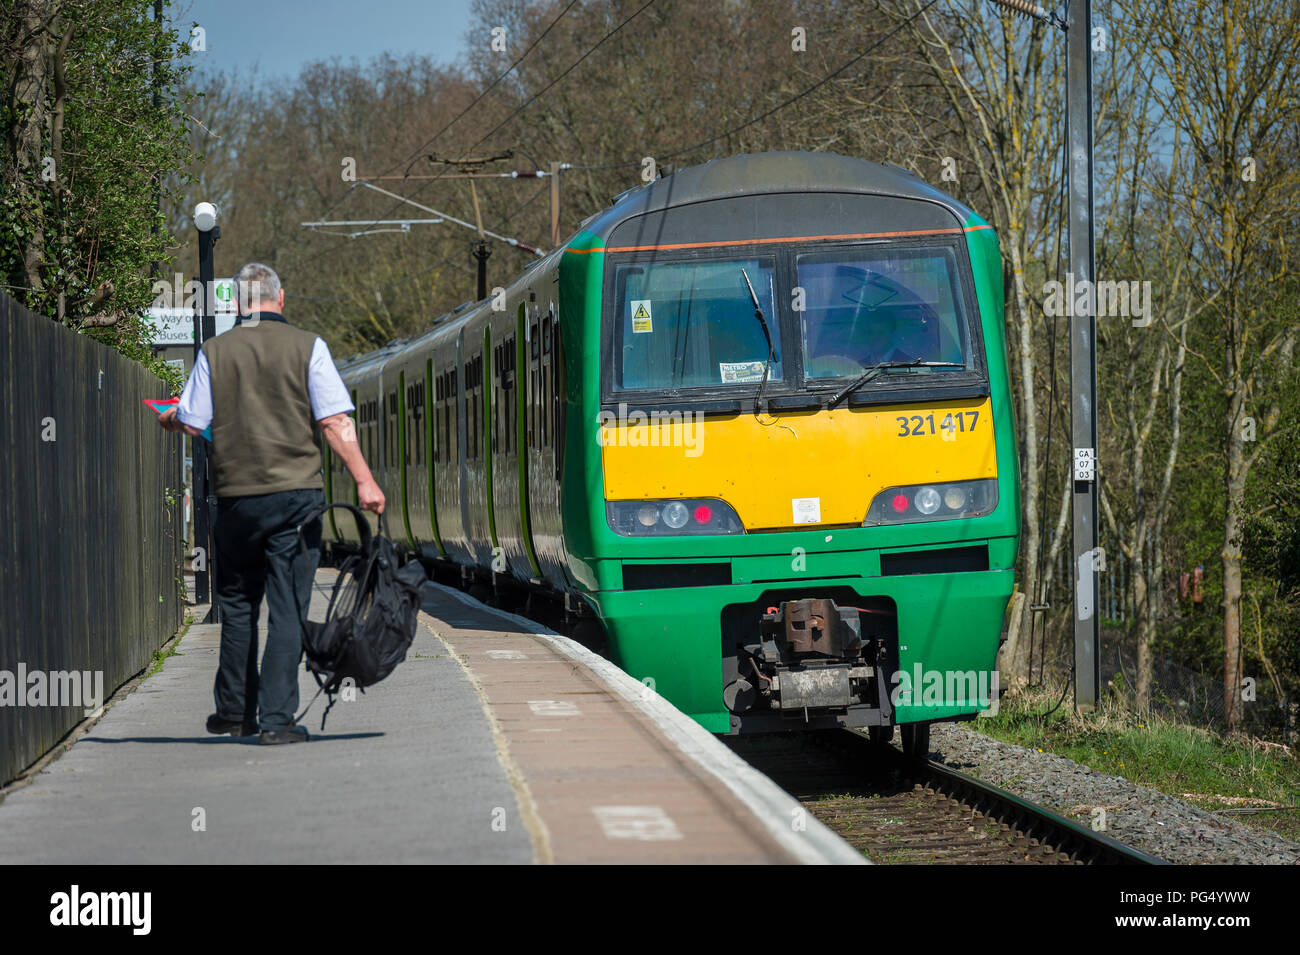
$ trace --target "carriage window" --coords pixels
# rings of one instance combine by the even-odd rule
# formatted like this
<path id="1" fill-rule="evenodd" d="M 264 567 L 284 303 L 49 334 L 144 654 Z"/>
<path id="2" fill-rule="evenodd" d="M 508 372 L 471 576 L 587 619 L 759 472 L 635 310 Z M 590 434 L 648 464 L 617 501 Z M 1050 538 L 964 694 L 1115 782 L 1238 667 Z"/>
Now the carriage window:
<path id="1" fill-rule="evenodd" d="M 753 385 L 761 382 L 769 352 L 763 328 L 757 318 L 745 276 L 752 285 L 767 322 L 775 355 L 768 373 L 769 383 L 782 379 L 780 321 L 774 303 L 774 259 L 759 258 L 625 264 L 617 266 L 615 276 L 614 370 L 616 390 Z"/>
<path id="2" fill-rule="evenodd" d="M 967 331 L 959 292 L 957 263 L 951 249 L 936 247 L 905 249 L 878 246 L 797 256 L 797 284 L 805 291 L 805 309 L 800 313 L 805 377 L 822 378 L 858 376 L 865 367 L 891 361 L 929 361 L 965 364 Z M 917 368 L 916 373 L 951 373 L 961 369 Z"/>
<path id="3" fill-rule="evenodd" d="M 386 396 L 385 403 L 386 410 L 385 419 L 385 441 L 384 458 L 386 466 L 391 467 L 396 463 L 396 421 L 397 409 L 396 392 L 391 392 Z"/>
<path id="4" fill-rule="evenodd" d="M 513 452 L 517 450 L 517 396 L 514 390 L 516 386 L 515 367 L 516 369 L 515 338 L 512 336 L 503 343 L 503 363 L 502 384 L 504 401 L 503 414 L 504 443 L 506 450 Z"/>

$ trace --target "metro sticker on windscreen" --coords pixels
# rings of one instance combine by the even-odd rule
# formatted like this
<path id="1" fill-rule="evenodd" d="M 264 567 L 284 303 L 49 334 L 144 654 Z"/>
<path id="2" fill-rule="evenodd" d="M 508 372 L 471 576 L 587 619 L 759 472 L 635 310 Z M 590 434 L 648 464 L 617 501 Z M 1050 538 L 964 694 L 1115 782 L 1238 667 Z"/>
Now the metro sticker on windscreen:
<path id="1" fill-rule="evenodd" d="M 758 382 L 762 381 L 765 364 L 762 360 L 750 362 L 719 362 L 720 381 L 725 384 L 738 383 Z"/>

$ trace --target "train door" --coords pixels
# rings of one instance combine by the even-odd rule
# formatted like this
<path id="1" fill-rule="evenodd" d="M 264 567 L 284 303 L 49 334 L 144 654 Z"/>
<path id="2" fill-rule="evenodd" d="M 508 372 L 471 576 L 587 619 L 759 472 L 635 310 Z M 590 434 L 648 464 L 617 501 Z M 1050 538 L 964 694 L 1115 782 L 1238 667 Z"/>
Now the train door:
<path id="1" fill-rule="evenodd" d="M 409 548 L 415 550 L 415 541 L 411 529 L 409 487 L 413 465 L 419 462 L 413 460 L 413 453 L 418 454 L 418 422 L 419 404 L 414 395 L 417 384 L 407 384 L 406 371 L 398 371 L 396 396 L 397 402 L 396 428 L 398 433 L 397 450 L 398 487 L 400 491 L 402 524 Z"/>
<path id="2" fill-rule="evenodd" d="M 495 407 L 490 364 L 492 349 L 491 327 L 489 321 L 484 327 L 480 354 L 475 358 L 477 383 L 481 413 L 480 435 L 481 441 L 480 453 L 483 470 L 484 510 L 486 514 L 488 537 L 490 542 L 493 571 L 498 572 L 503 571 L 496 558 L 499 548 L 494 509 L 493 478 L 493 455 L 495 451 Z"/>
<path id="3" fill-rule="evenodd" d="M 530 479 L 529 400 L 532 377 L 529 347 L 530 333 L 528 323 L 527 306 L 521 302 L 517 309 L 515 334 L 510 341 L 509 373 L 512 386 L 511 402 L 514 411 L 509 426 L 512 444 L 517 460 L 517 469 L 520 533 L 528 563 L 528 576 L 532 579 L 542 578 L 542 573 L 533 541 L 529 492 Z M 524 372 L 522 376 L 517 371 L 522 368 Z"/>
<path id="4" fill-rule="evenodd" d="M 421 405 L 424 424 L 423 433 L 423 457 L 425 484 L 427 494 L 431 535 L 438 554 L 445 557 L 446 553 L 442 541 L 438 519 L 435 470 L 439 452 L 436 413 L 441 396 L 442 380 L 435 379 L 434 362 L 431 356 L 425 362 L 425 376 L 421 393 Z"/>
<path id="5" fill-rule="evenodd" d="M 456 469 L 459 480 L 459 506 L 463 539 L 472 562 L 474 558 L 470 519 L 468 443 L 470 430 L 467 424 L 469 383 L 466 374 L 465 362 L 464 333 L 463 328 L 456 336 L 456 371 L 461 384 L 453 393 L 454 425 L 456 436 Z"/>
<path id="6" fill-rule="evenodd" d="M 399 474 L 400 437 L 401 433 L 398 400 L 399 392 L 395 381 L 391 382 L 381 375 L 382 429 L 382 468 L 384 476 L 384 494 L 390 505 L 401 493 Z M 401 509 L 401 500 L 396 503 Z"/>
<path id="7" fill-rule="evenodd" d="M 528 325 L 529 383 L 528 433 L 529 449 L 529 511 L 534 546 L 544 576 L 556 587 L 562 589 L 567 586 L 562 540 L 556 440 L 558 405 L 556 370 L 558 328 L 552 306 L 544 312 L 534 308 Z"/>
<path id="8" fill-rule="evenodd" d="M 440 364 L 436 437 L 437 447 L 436 487 L 434 491 L 444 549 L 453 560 L 464 562 L 471 560 L 467 542 L 467 530 L 462 498 L 463 481 L 460 462 L 463 443 L 459 431 L 461 416 L 459 412 L 461 386 L 458 343 L 452 341 L 434 359 Z"/>

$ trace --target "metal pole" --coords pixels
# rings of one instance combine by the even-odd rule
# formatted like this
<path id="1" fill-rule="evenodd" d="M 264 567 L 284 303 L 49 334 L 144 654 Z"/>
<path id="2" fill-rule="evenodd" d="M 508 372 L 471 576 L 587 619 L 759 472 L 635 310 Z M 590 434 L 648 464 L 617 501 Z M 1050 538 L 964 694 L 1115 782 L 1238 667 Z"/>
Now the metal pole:
<path id="1" fill-rule="evenodd" d="M 551 162 L 550 167 L 551 180 L 550 185 L 551 220 L 551 245 L 552 249 L 560 247 L 560 229 L 559 225 L 560 207 L 560 179 L 559 175 L 562 164 L 558 162 Z"/>
<path id="2" fill-rule="evenodd" d="M 1074 674 L 1076 711 L 1092 711 L 1097 705 L 1099 690 L 1099 658 L 1098 569 L 1104 559 L 1098 550 L 1098 516 L 1096 388 L 1096 324 L 1093 225 L 1093 121 L 1091 75 L 1091 0 L 1070 0 L 1067 33 L 1067 143 L 1069 167 L 1069 278 L 1066 291 L 1071 302 L 1070 349 L 1071 425 L 1073 456 L 1073 490 L 1072 499 L 1075 596 L 1074 601 Z M 1079 300 L 1086 302 L 1086 308 L 1078 309 Z M 1076 294 L 1076 290 L 1086 290 L 1086 295 Z"/>
<path id="3" fill-rule="evenodd" d="M 215 524 L 216 499 L 212 488 L 207 441 L 192 437 L 193 457 L 195 524 L 195 548 L 203 548 L 205 570 L 196 572 L 196 603 L 210 602 L 210 609 L 204 623 L 220 623 L 220 611 L 214 588 L 209 585 L 215 580 L 216 570 L 215 548 L 212 544 L 211 531 Z M 195 319 L 196 333 L 195 356 L 196 363 L 203 342 L 215 336 L 214 269 L 214 245 L 220 234 L 218 225 L 209 230 L 199 232 L 199 272 L 202 309 Z"/>
<path id="4" fill-rule="evenodd" d="M 485 241 L 479 240 L 472 253 L 477 263 L 477 302 L 487 298 L 487 262 L 491 254 L 491 249 Z"/>
<path id="5" fill-rule="evenodd" d="M 200 604 L 208 603 L 210 599 L 208 551 L 209 551 L 207 509 L 202 505 L 206 498 L 206 443 L 198 437 L 189 437 L 191 449 L 191 472 L 195 554 L 198 558 L 195 567 L 195 601 Z M 193 331 L 194 352 L 191 369 L 197 366 L 201 350 L 203 325 L 202 320 L 203 307 L 194 310 Z M 199 232 L 200 260 L 202 264 L 206 233 Z"/>

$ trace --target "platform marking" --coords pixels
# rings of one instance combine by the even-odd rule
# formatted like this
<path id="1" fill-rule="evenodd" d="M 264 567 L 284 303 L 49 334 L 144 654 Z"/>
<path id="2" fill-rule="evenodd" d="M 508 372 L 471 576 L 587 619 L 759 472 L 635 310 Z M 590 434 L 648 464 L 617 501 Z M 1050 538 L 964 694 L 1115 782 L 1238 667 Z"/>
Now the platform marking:
<path id="1" fill-rule="evenodd" d="M 486 651 L 487 656 L 493 659 L 521 660 L 528 659 L 524 653 L 518 650 L 510 649 L 492 649 Z"/>
<path id="2" fill-rule="evenodd" d="M 641 841 L 670 841 L 684 839 L 674 822 L 660 806 L 595 806 L 593 811 L 606 837 L 612 839 L 629 839 Z"/>
<path id="3" fill-rule="evenodd" d="M 529 700 L 527 704 L 534 715 L 543 716 L 577 716 L 582 714 L 576 704 L 568 701 L 544 700 Z"/>

